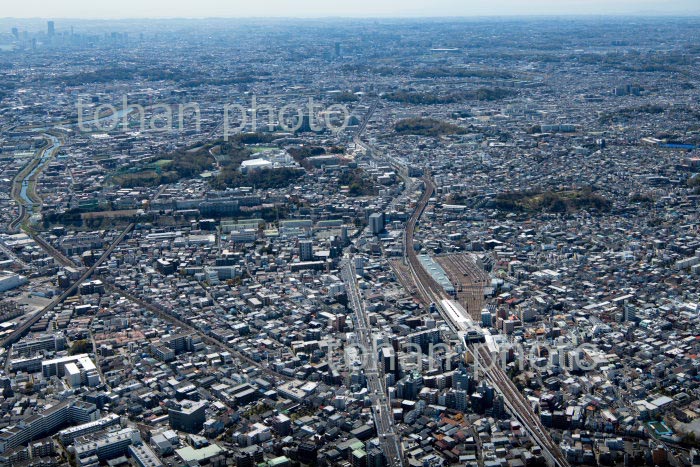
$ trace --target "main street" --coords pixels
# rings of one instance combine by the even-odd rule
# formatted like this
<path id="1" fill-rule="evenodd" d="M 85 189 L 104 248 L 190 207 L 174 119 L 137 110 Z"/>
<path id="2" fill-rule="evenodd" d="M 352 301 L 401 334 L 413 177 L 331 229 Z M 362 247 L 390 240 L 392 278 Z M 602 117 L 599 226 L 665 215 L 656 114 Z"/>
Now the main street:
<path id="1" fill-rule="evenodd" d="M 384 385 L 384 374 L 379 367 L 377 351 L 366 308 L 360 293 L 352 261 L 345 259 L 341 266 L 341 275 L 346 287 L 349 305 L 354 314 L 356 343 L 362 350 L 362 369 L 366 379 L 367 387 L 372 403 L 372 407 L 377 434 L 389 466 L 403 466 L 400 436 L 397 434 L 393 419 L 393 414 Z"/>
<path id="2" fill-rule="evenodd" d="M 349 306 L 353 311 L 356 344 L 363 350 L 362 356 L 362 370 L 366 379 L 366 386 L 372 402 L 373 416 L 377 433 L 388 465 L 392 467 L 403 467 L 403 457 L 401 439 L 394 424 L 392 408 L 387 393 L 384 382 L 384 374 L 378 363 L 378 357 L 375 346 L 375 342 L 368 314 L 360 292 L 355 271 L 354 260 L 348 249 L 345 257 L 340 265 L 341 277 L 345 285 Z M 373 157 L 373 149 L 361 140 L 361 136 L 378 105 L 378 101 L 373 103 L 353 139 L 355 144 L 365 149 L 367 156 Z M 393 206 L 401 195 L 399 194 L 388 205 Z M 366 235 L 368 231 L 366 227 L 358 236 Z M 405 183 L 404 190 L 409 185 Z"/>

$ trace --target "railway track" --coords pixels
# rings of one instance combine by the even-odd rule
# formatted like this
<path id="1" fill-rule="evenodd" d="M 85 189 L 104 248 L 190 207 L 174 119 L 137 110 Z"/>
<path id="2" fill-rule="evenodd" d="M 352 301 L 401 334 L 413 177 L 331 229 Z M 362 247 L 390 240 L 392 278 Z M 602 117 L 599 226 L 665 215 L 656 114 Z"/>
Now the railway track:
<path id="1" fill-rule="evenodd" d="M 50 311 L 74 293 L 82 283 L 90 277 L 95 271 L 111 254 L 116 247 L 134 227 L 133 223 L 127 226 L 93 265 L 89 268 L 65 291 L 58 297 L 54 299 L 45 307 L 26 320 L 0 343 L 2 347 L 7 347 L 16 342 L 29 332 L 30 328 L 40 320 L 46 313 Z"/>
<path id="2" fill-rule="evenodd" d="M 457 254 L 437 258 L 438 263 L 443 267 L 455 288 L 457 300 L 464 306 L 469 313 L 472 319 L 476 321 L 480 321 L 480 313 L 484 304 L 484 288 L 487 286 L 488 278 L 481 268 L 466 254 Z"/>
<path id="3" fill-rule="evenodd" d="M 528 402 L 493 358 L 490 352 L 483 344 L 475 343 L 469 343 L 465 342 L 471 353 L 482 361 L 486 379 L 504 396 L 505 405 L 520 422 L 533 439 L 542 449 L 543 454 L 549 465 L 556 467 L 570 467 L 568 462 L 557 445 L 551 438 Z M 435 186 L 430 177 L 428 173 L 424 178 L 425 190 L 418 203 L 414 212 L 406 225 L 404 236 L 404 256 L 420 293 L 426 301 L 434 303 L 441 315 L 455 332 L 464 331 L 459 324 L 452 321 L 447 313 L 445 313 L 440 304 L 443 299 L 451 299 L 423 267 L 419 260 L 413 247 L 415 226 L 418 222 L 435 190 Z"/>
<path id="4" fill-rule="evenodd" d="M 119 294 L 131 301 L 141 306 L 155 314 L 166 321 L 175 324 L 188 331 L 199 336 L 204 342 L 222 351 L 227 351 L 231 353 L 241 360 L 246 362 L 257 368 L 267 375 L 279 379 L 286 381 L 292 381 L 293 379 L 263 366 L 259 363 L 235 349 L 220 341 L 210 336 L 176 316 L 170 313 L 166 308 L 137 296 L 126 290 L 110 282 L 109 278 L 103 277 L 103 282 L 107 291 Z"/>
<path id="5" fill-rule="evenodd" d="M 413 295 L 417 294 L 416 286 L 412 277 L 410 271 L 406 265 L 399 259 L 389 261 L 390 265 L 392 268 L 397 279 L 401 285 Z"/>
<path id="6" fill-rule="evenodd" d="M 30 237 L 42 248 L 54 258 L 54 260 L 63 266 L 70 267 L 79 268 L 81 267 L 54 247 L 50 243 L 43 239 L 39 234 L 33 233 L 29 233 Z"/>

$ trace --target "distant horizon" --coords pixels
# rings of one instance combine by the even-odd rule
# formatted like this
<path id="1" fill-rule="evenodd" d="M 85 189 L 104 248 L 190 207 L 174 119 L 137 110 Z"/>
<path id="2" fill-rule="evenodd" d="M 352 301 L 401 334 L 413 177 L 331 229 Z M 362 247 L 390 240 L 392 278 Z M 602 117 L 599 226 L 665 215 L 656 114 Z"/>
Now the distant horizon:
<path id="1" fill-rule="evenodd" d="M 653 12 L 645 13 L 598 14 L 513 14 L 461 16 L 456 15 L 452 16 L 232 16 L 228 17 L 220 16 L 198 17 L 173 16 L 153 17 L 27 17 L 14 17 L 10 16 L 0 17 L 0 22 L 9 21 L 97 21 L 113 22 L 132 21 L 221 21 L 244 20 L 279 20 L 283 21 L 306 20 L 314 21 L 333 20 L 351 20 L 362 21 L 385 20 L 478 20 L 501 19 L 589 19 L 600 18 L 619 19 L 630 18 L 653 19 L 700 19 L 700 12 L 691 14 L 657 13 Z"/>
<path id="2" fill-rule="evenodd" d="M 42 0 L 28 0 L 3 7 L 3 20 L 13 19 L 20 20 L 122 20 L 209 19 L 382 19 L 461 18 L 595 16 L 630 17 L 652 17 L 656 16 L 687 17 L 700 16 L 700 3 L 695 0 L 608 0 L 492 0 L 487 3 L 467 0 L 355 0 L 350 4 L 335 4 L 322 0 L 299 0 L 292 4 L 284 0 L 259 0 L 255 3 L 234 1 L 223 4 L 214 0 L 200 0 L 195 3 L 178 0 L 123 0 L 120 4 L 90 2 L 86 0 L 68 0 L 49 4 Z"/>

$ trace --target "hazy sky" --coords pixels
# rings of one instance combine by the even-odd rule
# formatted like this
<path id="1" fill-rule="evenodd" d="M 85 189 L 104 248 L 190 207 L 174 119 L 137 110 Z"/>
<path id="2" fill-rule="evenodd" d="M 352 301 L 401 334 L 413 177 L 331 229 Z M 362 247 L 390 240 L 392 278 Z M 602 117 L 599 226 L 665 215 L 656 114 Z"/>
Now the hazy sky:
<path id="1" fill-rule="evenodd" d="M 700 0 L 195 0 L 3 0 L 0 9 L 0 17 L 31 18 L 96 18 L 245 17 L 327 17 L 331 16 L 360 17 L 469 16 L 490 15 L 554 15 L 577 14 L 669 14 L 700 15 Z"/>

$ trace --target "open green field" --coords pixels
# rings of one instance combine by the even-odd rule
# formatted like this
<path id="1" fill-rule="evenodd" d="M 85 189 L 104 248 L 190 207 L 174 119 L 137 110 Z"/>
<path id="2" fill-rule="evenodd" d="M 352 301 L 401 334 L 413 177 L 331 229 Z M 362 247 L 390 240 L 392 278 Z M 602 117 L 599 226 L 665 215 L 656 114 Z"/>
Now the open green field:
<path id="1" fill-rule="evenodd" d="M 273 147 L 249 147 L 250 150 L 255 154 L 271 150 L 275 150 L 279 148 Z"/>

